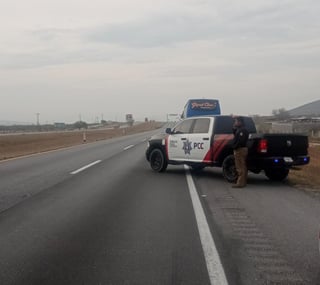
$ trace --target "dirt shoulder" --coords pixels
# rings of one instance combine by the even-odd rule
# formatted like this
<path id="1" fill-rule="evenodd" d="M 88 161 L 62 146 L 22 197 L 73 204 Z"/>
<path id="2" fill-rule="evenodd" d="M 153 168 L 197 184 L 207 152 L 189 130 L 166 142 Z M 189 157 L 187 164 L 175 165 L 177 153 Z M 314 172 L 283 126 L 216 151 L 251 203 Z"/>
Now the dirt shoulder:
<path id="1" fill-rule="evenodd" d="M 320 145 L 311 143 L 309 148 L 310 162 L 309 164 L 292 170 L 290 172 L 288 180 L 290 184 L 298 188 L 301 188 L 308 191 L 320 192 L 320 177 L 319 173 L 320 159 Z"/>
<path id="2" fill-rule="evenodd" d="M 4 160 L 21 156 L 33 154 L 77 145 L 87 143 L 133 134 L 157 129 L 161 127 L 163 123 L 153 122 L 148 122 L 125 128 L 90 130 L 83 130 L 59 132 L 38 133 L 28 134 L 6 135 L 0 136 L 0 160 Z"/>

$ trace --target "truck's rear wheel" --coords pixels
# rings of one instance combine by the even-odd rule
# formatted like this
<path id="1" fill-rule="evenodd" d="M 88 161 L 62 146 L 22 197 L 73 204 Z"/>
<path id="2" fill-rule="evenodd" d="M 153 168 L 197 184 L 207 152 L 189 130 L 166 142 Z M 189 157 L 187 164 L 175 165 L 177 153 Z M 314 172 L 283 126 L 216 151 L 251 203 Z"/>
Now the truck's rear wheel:
<path id="1" fill-rule="evenodd" d="M 235 165 L 235 160 L 233 155 L 228 155 L 224 160 L 222 166 L 223 175 L 225 179 L 229 182 L 233 183 L 237 181 L 238 176 Z"/>
<path id="2" fill-rule="evenodd" d="M 167 162 L 165 157 L 163 153 L 160 149 L 157 148 L 153 150 L 152 151 L 150 155 L 150 165 L 153 170 L 157 172 L 162 172 L 166 170 L 167 166 Z"/>
<path id="3" fill-rule="evenodd" d="M 265 169 L 265 174 L 270 180 L 277 181 L 282 181 L 287 178 L 287 177 L 289 173 L 289 169 L 283 168 L 276 168 L 274 169 Z"/>

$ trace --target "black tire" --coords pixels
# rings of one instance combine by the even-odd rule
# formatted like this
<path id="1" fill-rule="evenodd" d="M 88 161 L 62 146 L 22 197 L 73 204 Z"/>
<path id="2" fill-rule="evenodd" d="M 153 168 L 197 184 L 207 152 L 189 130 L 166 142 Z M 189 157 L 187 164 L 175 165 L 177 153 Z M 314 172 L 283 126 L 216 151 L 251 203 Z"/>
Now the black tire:
<path id="1" fill-rule="evenodd" d="M 223 160 L 222 167 L 223 175 L 226 180 L 231 183 L 233 183 L 237 181 L 238 176 L 235 165 L 235 160 L 233 155 L 229 155 Z"/>
<path id="2" fill-rule="evenodd" d="M 168 164 L 166 159 L 161 149 L 155 148 L 157 149 L 152 150 L 152 151 L 150 154 L 150 165 L 153 170 L 157 172 L 162 172 L 166 170 Z"/>
<path id="3" fill-rule="evenodd" d="M 270 180 L 275 181 L 282 181 L 286 179 L 289 173 L 289 169 L 283 168 L 277 168 L 273 169 L 265 169 L 265 174 Z"/>

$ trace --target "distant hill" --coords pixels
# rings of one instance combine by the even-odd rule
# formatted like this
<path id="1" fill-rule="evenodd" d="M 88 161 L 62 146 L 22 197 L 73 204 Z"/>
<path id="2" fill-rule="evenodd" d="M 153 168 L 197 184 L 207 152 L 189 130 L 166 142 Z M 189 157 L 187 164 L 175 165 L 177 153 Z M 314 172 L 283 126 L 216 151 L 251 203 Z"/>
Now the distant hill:
<path id="1" fill-rule="evenodd" d="M 320 100 L 318 100 L 301 106 L 288 111 L 290 115 L 294 117 L 303 116 L 320 116 Z"/>

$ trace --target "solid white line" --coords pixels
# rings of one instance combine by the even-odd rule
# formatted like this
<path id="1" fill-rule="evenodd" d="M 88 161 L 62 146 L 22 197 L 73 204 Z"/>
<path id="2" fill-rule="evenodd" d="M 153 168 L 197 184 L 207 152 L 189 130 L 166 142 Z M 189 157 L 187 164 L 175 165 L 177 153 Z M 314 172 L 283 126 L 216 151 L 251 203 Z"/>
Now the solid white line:
<path id="1" fill-rule="evenodd" d="M 133 147 L 134 147 L 134 145 L 130 145 L 126 147 L 125 146 L 124 150 L 127 150 Z"/>
<path id="2" fill-rule="evenodd" d="M 189 170 L 189 167 L 185 165 L 186 172 L 186 176 L 190 194 L 195 214 L 201 241 L 202 246 L 205 258 L 208 272 L 211 285 L 226 285 L 228 284 L 222 264 L 210 231 L 203 209 L 193 180 Z"/>
<path id="3" fill-rule="evenodd" d="M 97 161 L 91 163 L 81 168 L 70 173 L 71 174 L 73 175 L 85 170 L 86 169 L 91 167 L 101 162 L 101 160 L 97 160 Z"/>

